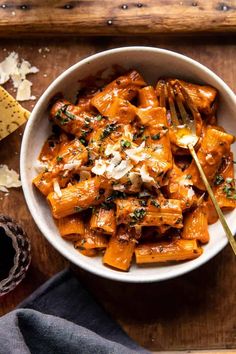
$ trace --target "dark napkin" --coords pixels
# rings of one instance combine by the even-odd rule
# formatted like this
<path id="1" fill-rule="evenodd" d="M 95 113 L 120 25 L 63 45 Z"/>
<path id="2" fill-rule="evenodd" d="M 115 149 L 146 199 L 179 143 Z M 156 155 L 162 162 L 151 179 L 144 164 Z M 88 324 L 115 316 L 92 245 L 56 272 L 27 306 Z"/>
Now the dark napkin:
<path id="1" fill-rule="evenodd" d="M 38 289 L 29 297 L 19 305 L 17 309 L 0 318 L 0 353 L 3 354 L 75 354 L 119 354 L 150 353 L 138 345 L 128 337 L 118 324 L 113 321 L 95 301 L 87 291 L 73 275 L 68 269 L 58 274 L 48 281 Z"/>

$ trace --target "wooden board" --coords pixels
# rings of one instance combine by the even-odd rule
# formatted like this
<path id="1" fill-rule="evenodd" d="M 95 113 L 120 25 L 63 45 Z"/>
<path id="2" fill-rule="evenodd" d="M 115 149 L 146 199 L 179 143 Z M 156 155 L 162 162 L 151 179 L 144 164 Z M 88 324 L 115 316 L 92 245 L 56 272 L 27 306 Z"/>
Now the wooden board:
<path id="1" fill-rule="evenodd" d="M 96 0 L 72 1 L 60 0 L 56 1 L 48 0 L 4 0 L 0 6 L 0 37 L 15 36 L 53 35 L 57 34 L 61 36 L 70 34 L 79 35 L 118 35 L 129 34 L 133 35 L 150 34 L 209 33 L 215 33 L 236 32 L 236 4 L 235 0 L 230 1 L 210 0 L 139 0 L 135 1 L 131 0 Z"/>
<path id="2" fill-rule="evenodd" d="M 100 278 L 78 269 L 74 269 L 80 280 L 85 284 L 104 307 L 121 325 L 130 336 L 142 345 L 150 350 L 169 351 L 197 349 L 225 349 L 236 348 L 236 274 L 235 259 L 230 247 L 226 247 L 220 254 L 197 270 L 176 279 L 165 282 L 150 284 L 124 284 Z M 96 38 L 53 39 L 43 40 L 0 40 L 0 61 L 4 58 L 8 51 L 15 50 L 19 55 L 38 67 L 41 71 L 30 78 L 33 82 L 32 93 L 38 98 L 53 79 L 64 70 L 84 57 L 102 50 L 127 45 L 147 45 L 166 48 L 188 55 L 206 65 L 213 70 L 225 80 L 234 91 L 236 91 L 236 68 L 235 64 L 236 50 L 236 44 L 233 38 L 196 38 L 193 43 L 192 38 L 175 39 L 142 37 L 138 38 L 106 38 L 101 40 Z M 28 212 L 21 189 L 11 190 L 9 196 L 0 195 L 0 211 L 13 217 L 19 221 L 27 232 L 32 242 L 32 263 L 26 278 L 21 285 L 0 302 L 0 314 L 4 314 L 13 308 L 39 285 L 53 274 L 66 266 L 69 263 L 52 248 L 39 232 Z M 0 143 L 0 163 L 4 163 L 19 171 L 19 152 L 23 129 L 17 131 Z M 34 102 L 26 102 L 25 107 L 29 109 Z"/>

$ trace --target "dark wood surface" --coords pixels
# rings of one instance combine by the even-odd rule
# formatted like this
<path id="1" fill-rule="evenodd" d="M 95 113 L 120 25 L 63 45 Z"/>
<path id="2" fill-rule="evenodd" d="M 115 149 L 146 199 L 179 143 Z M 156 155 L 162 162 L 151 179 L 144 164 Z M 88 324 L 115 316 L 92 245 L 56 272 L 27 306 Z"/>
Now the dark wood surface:
<path id="1" fill-rule="evenodd" d="M 230 248 L 226 247 L 222 252 L 209 262 L 200 268 L 182 277 L 165 282 L 149 284 L 124 284 L 99 278 L 84 271 L 73 268 L 79 278 L 91 291 L 98 300 L 121 325 L 128 334 L 143 346 L 152 350 L 159 350 L 236 348 L 236 274 L 235 259 Z M 214 38 L 210 37 L 192 38 L 137 38 L 87 38 L 35 40 L 0 40 L 0 60 L 6 56 L 7 52 L 15 50 L 22 57 L 28 60 L 39 68 L 40 72 L 30 78 L 33 83 L 33 93 L 38 98 L 53 79 L 72 64 L 89 55 L 105 49 L 128 45 L 148 45 L 171 49 L 189 56 L 208 66 L 221 76 L 232 89 L 236 92 L 236 44 L 233 38 L 228 37 Z M 0 300 L 0 314 L 6 313 L 12 309 L 38 286 L 55 273 L 65 267 L 69 263 L 53 249 L 39 232 L 27 209 L 21 189 L 12 189 L 8 196 L 0 195 L 0 212 L 9 215 L 19 221 L 29 235 L 32 245 L 32 263 L 25 279 L 14 291 Z M 19 154 L 23 128 L 18 130 L 0 143 L 0 163 L 6 163 L 10 167 L 19 170 Z M 35 101 L 25 103 L 26 108 L 31 109 Z M 11 84 L 6 86 L 11 91 Z"/>
<path id="2" fill-rule="evenodd" d="M 38 34 L 51 35 L 58 34 L 62 36 L 70 34 L 100 35 L 148 34 L 153 33 L 157 34 L 164 33 L 168 34 L 173 33 L 209 33 L 236 32 L 236 5 L 235 0 L 228 0 L 224 1 L 216 0 L 138 0 L 96 0 L 75 1 L 59 0 L 55 1 L 51 0 L 3 0 L 0 5 L 0 36 L 3 37 L 15 35 L 20 36 L 30 36 Z"/>

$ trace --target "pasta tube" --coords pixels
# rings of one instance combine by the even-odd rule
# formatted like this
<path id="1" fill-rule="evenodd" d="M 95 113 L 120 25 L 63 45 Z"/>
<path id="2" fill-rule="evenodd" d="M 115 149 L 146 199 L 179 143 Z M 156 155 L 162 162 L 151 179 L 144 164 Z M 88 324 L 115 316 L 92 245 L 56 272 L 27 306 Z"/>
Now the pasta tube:
<path id="1" fill-rule="evenodd" d="M 138 264 L 153 263 L 188 260 L 196 258 L 200 256 L 203 251 L 201 247 L 199 247 L 196 240 L 187 240 L 179 239 L 169 242 L 161 242 L 138 245 L 135 250 L 136 263 Z"/>
<path id="2" fill-rule="evenodd" d="M 206 205 L 202 203 L 194 210 L 188 213 L 184 218 L 184 225 L 183 229 L 182 238 L 187 240 L 191 240 L 195 239 L 200 241 L 202 243 L 207 243 L 209 240 L 208 224 L 207 215 L 207 210 Z"/>
<path id="3" fill-rule="evenodd" d="M 211 127 L 207 127 L 201 146 L 197 153 L 198 158 L 207 177 L 208 181 L 212 182 L 214 178 L 216 172 L 219 168 L 223 157 L 228 156 L 230 152 L 230 145 L 235 141 L 233 136 L 222 131 Z M 193 161 L 186 172 L 192 176 L 193 184 L 198 188 L 205 191 L 205 186 L 201 178 L 198 170 L 196 166 L 194 161 Z"/>
<path id="4" fill-rule="evenodd" d="M 131 226 L 139 225 L 142 226 L 154 226 L 169 225 L 176 228 L 182 228 L 182 213 L 181 202 L 178 200 L 170 199 L 161 201 L 157 199 L 150 199 L 145 207 L 141 205 L 139 200 L 134 198 L 128 198 L 126 199 L 118 199 L 115 201 L 117 209 L 116 214 L 118 224 L 128 224 Z"/>
<path id="5" fill-rule="evenodd" d="M 79 240 L 84 235 L 85 231 L 84 224 L 82 219 L 80 215 L 76 214 L 74 214 L 57 220 L 57 225 L 60 233 L 62 237 L 68 240 L 73 241 Z"/>
<path id="6" fill-rule="evenodd" d="M 145 87 L 141 89 L 138 91 L 139 95 L 139 107 L 142 108 L 152 107 L 156 107 L 158 106 L 158 102 L 156 93 L 154 88 L 152 87 L 154 86 L 145 86 Z"/>
<path id="7" fill-rule="evenodd" d="M 96 231 L 104 232 L 106 234 L 112 235 L 116 230 L 116 226 L 115 211 L 112 209 L 108 210 L 103 208 L 104 207 L 99 207 L 94 210 L 90 220 L 90 226 L 91 230 Z"/>
<path id="8" fill-rule="evenodd" d="M 103 263 L 112 267 L 125 271 L 129 269 L 132 259 L 136 241 L 130 234 L 126 228 L 122 226 L 118 228 L 117 234 L 112 235 L 103 258 Z"/>
<path id="9" fill-rule="evenodd" d="M 95 205 L 99 204 L 104 201 L 107 196 L 108 196 L 110 192 L 109 188 L 105 191 L 102 187 L 102 181 L 100 177 L 95 177 L 88 180 L 83 181 L 67 187 L 61 190 L 61 196 L 54 192 L 50 193 L 47 198 L 52 211 L 53 216 L 57 219 L 63 217 L 76 213 Z"/>
<path id="10" fill-rule="evenodd" d="M 133 70 L 129 73 L 123 76 L 118 77 L 117 79 L 113 81 L 105 87 L 102 91 L 98 93 L 92 98 L 91 102 L 93 106 L 97 108 L 97 109 L 101 114 L 106 116 L 114 97 L 118 97 L 125 100 L 129 101 L 135 97 L 139 88 L 145 86 L 145 82 L 139 73 Z"/>
<path id="11" fill-rule="evenodd" d="M 108 244 L 108 240 L 106 236 L 102 235 L 102 234 L 92 230 L 87 225 L 85 228 L 85 232 L 83 236 L 78 240 L 75 243 L 75 248 L 83 251 L 84 250 L 102 249 L 106 248 Z"/>

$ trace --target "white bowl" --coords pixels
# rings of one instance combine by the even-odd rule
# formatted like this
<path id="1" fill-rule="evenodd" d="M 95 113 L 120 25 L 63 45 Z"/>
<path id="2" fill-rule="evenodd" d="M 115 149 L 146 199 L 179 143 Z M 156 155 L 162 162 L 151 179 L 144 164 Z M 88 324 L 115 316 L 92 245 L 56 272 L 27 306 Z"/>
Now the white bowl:
<path id="1" fill-rule="evenodd" d="M 149 282 L 165 280 L 184 274 L 200 266 L 209 260 L 224 248 L 227 243 L 227 239 L 219 222 L 209 226 L 210 236 L 210 241 L 204 248 L 203 254 L 198 258 L 193 260 L 171 265 L 154 265 L 147 267 L 139 267 L 133 264 L 129 272 L 122 272 L 111 269 L 103 265 L 100 257 L 90 258 L 83 255 L 73 248 L 73 244 L 66 241 L 61 238 L 55 225 L 46 201 L 32 185 L 32 180 L 36 173 L 34 166 L 43 144 L 51 131 L 47 110 L 50 99 L 57 93 L 62 92 L 67 99 L 74 99 L 77 91 L 80 86 L 80 80 L 100 72 L 104 69 L 110 69 L 117 64 L 127 69 L 135 68 L 142 74 L 147 82 L 154 84 L 160 76 L 168 76 L 182 78 L 195 82 L 209 84 L 215 87 L 219 92 L 220 98 L 218 114 L 219 122 L 227 131 L 232 133 L 236 131 L 236 99 L 234 94 L 230 89 L 219 77 L 206 67 L 185 56 L 166 50 L 148 47 L 125 47 L 106 51 L 91 56 L 72 66 L 63 73 L 48 87 L 35 106 L 25 129 L 22 145 L 20 162 L 21 168 L 21 176 L 24 194 L 30 211 L 35 221 L 42 233 L 53 246 L 66 258 L 78 266 L 97 275 L 115 280 L 127 282 Z M 236 210 L 226 214 L 227 220 L 233 233 L 236 233 Z M 108 75 L 108 70 L 102 76 Z"/>

